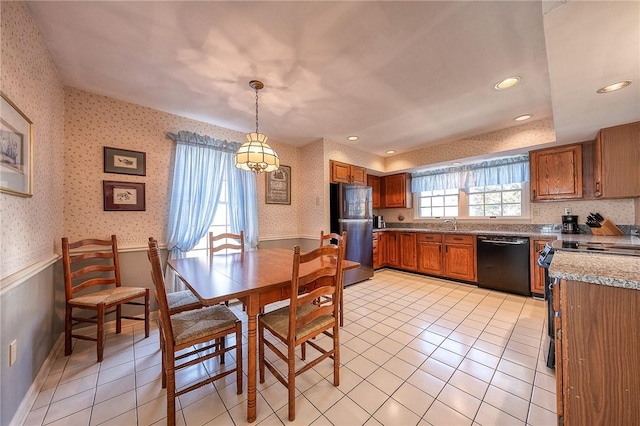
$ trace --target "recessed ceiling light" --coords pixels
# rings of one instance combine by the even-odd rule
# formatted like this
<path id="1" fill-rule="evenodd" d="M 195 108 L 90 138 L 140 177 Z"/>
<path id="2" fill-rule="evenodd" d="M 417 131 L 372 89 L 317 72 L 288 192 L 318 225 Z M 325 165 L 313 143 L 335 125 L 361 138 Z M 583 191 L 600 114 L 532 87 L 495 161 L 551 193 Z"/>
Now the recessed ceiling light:
<path id="1" fill-rule="evenodd" d="M 389 150 L 385 152 L 388 154 L 393 154 L 397 151 L 393 150 Z"/>
<path id="2" fill-rule="evenodd" d="M 529 114 L 523 114 L 525 115 L 521 115 L 515 118 L 514 120 L 520 122 L 520 121 L 524 121 L 529 119 L 533 116 Z"/>
<path id="3" fill-rule="evenodd" d="M 596 92 L 600 94 L 604 93 L 607 93 L 619 90 L 626 87 L 631 84 L 631 80 L 624 80 L 601 88 Z"/>
<path id="4" fill-rule="evenodd" d="M 349 136 L 347 139 L 350 141 L 355 141 L 359 139 L 359 137 L 354 135 L 355 136 Z"/>
<path id="5" fill-rule="evenodd" d="M 517 76 L 514 76 L 506 78 L 496 84 L 495 83 L 494 89 L 497 90 L 504 90 L 512 87 L 519 83 L 521 79 L 521 77 Z"/>

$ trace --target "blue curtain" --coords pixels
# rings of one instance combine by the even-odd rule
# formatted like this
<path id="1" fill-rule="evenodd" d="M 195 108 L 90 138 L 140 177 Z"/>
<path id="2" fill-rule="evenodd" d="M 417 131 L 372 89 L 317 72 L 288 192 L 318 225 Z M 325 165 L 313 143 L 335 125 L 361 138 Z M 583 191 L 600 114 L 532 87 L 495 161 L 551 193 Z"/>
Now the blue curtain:
<path id="1" fill-rule="evenodd" d="M 483 186 L 525 182 L 529 181 L 529 159 L 527 154 L 519 156 L 481 162 L 463 166 L 412 173 L 412 193 L 424 191 L 468 188 L 476 186 Z"/>
<path id="2" fill-rule="evenodd" d="M 252 172 L 243 171 L 235 167 L 235 153 L 241 144 L 219 140 L 189 132 L 182 131 L 177 134 L 167 133 L 167 137 L 175 141 L 177 145 L 174 165 L 167 235 L 167 245 L 169 252 L 169 258 L 182 258 L 206 235 L 215 215 L 224 179 L 227 177 L 231 223 L 231 232 L 237 233 L 244 229 L 246 247 L 255 248 L 258 242 L 257 196 L 255 178 Z M 170 291 L 176 291 L 183 288 L 183 284 L 176 281 L 167 267 L 167 285 Z"/>

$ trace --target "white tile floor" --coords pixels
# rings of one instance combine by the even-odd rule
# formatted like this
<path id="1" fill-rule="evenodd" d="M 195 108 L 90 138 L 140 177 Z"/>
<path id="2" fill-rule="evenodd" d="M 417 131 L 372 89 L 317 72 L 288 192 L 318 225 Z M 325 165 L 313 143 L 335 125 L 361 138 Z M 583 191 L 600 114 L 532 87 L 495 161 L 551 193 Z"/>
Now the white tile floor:
<path id="1" fill-rule="evenodd" d="M 545 302 L 483 289 L 453 282 L 388 270 L 376 272 L 374 279 L 345 289 L 345 325 L 341 332 L 341 382 L 339 388 L 332 385 L 332 365 L 327 360 L 297 378 L 296 385 L 298 391 L 296 424 L 339 425 L 555 425 L 555 380 L 553 371 L 545 367 L 543 348 L 545 339 Z M 95 346 L 92 342 L 78 341 L 70 357 L 59 356 L 28 417 L 26 425 L 145 425 L 166 423 L 166 398 L 160 382 L 160 354 L 157 329 L 145 340 L 141 324 L 124 326 L 122 335 L 109 334 L 103 363 L 95 363 Z M 177 423 L 191 425 L 246 425 L 246 401 L 244 395 L 236 396 L 232 376 L 179 397 Z M 287 390 L 268 373 L 266 383 L 258 386 L 258 418 L 254 425 L 287 425 Z M 189 383 L 195 375 L 209 373 L 201 368 L 179 375 L 178 383 Z M 240 304 L 232 305 L 240 319 L 245 319 Z"/>

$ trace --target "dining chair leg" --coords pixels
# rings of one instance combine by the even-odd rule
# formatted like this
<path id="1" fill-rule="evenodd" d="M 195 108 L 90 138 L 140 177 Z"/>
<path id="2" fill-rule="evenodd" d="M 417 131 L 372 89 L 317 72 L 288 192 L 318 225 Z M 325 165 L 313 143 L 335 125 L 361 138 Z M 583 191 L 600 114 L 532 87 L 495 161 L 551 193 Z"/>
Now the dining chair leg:
<path id="1" fill-rule="evenodd" d="M 340 327 L 344 326 L 344 305 L 343 294 L 341 291 L 339 302 L 339 317 Z"/>
<path id="2" fill-rule="evenodd" d="M 176 388 L 175 379 L 175 371 L 174 367 L 175 363 L 173 352 L 173 348 L 169 348 L 172 350 L 167 351 L 167 358 L 166 362 L 167 374 L 167 426 L 174 426 L 176 418 L 175 395 Z"/>
<path id="3" fill-rule="evenodd" d="M 65 311 L 65 356 L 69 356 L 71 354 L 72 350 L 72 307 L 67 305 Z"/>
<path id="4" fill-rule="evenodd" d="M 120 304 L 119 303 L 116 307 L 116 334 L 120 334 L 121 333 L 122 321 L 122 308 Z"/>
<path id="5" fill-rule="evenodd" d="M 104 338 L 104 327 L 105 305 L 101 302 L 97 307 L 97 312 L 96 316 L 97 324 L 97 362 L 101 362 L 103 360 Z"/>
<path id="6" fill-rule="evenodd" d="M 306 344 L 304 341 L 301 345 L 301 358 L 302 360 L 306 360 Z"/>
<path id="7" fill-rule="evenodd" d="M 339 386 L 340 382 L 340 376 L 339 378 L 340 368 L 340 356 L 339 333 L 339 327 L 336 323 L 333 328 L 333 346 L 334 352 L 333 356 L 334 370 L 334 386 Z"/>
<path id="8" fill-rule="evenodd" d="M 243 386 L 242 363 L 243 363 L 242 352 L 242 322 L 237 320 L 235 329 L 236 349 L 236 362 L 237 394 L 240 395 L 242 394 Z"/>
<path id="9" fill-rule="evenodd" d="M 295 407 L 295 345 L 288 345 L 288 361 L 287 359 L 288 367 L 288 375 L 287 379 L 288 383 L 288 401 L 289 421 L 294 421 L 296 416 Z"/>
<path id="10" fill-rule="evenodd" d="M 259 377 L 259 383 L 265 383 L 265 376 L 264 353 L 264 328 L 262 324 L 258 321 L 258 355 Z"/>
<path id="11" fill-rule="evenodd" d="M 222 336 L 224 337 L 218 338 L 216 343 L 219 348 L 219 349 L 224 350 L 226 347 L 226 336 Z M 225 364 L 225 354 L 223 351 L 220 355 L 220 364 L 223 365 Z"/>
<path id="12" fill-rule="evenodd" d="M 162 330 L 162 328 L 160 328 L 159 334 L 160 334 L 161 360 L 162 363 L 161 368 L 162 384 L 162 388 L 166 388 L 167 386 L 167 380 L 166 367 L 167 363 L 166 358 L 166 346 L 164 338 L 164 334 Z"/>
<path id="13" fill-rule="evenodd" d="M 145 338 L 148 338 L 150 333 L 150 294 L 149 289 L 146 289 L 145 298 Z"/>

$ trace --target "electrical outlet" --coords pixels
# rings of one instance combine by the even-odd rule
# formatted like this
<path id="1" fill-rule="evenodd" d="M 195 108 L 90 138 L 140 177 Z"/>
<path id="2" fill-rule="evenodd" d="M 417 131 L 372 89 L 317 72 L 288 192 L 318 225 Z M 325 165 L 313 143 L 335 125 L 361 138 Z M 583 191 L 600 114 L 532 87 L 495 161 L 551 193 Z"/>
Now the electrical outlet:
<path id="1" fill-rule="evenodd" d="M 540 216 L 540 208 L 533 208 L 533 216 Z"/>
<path id="2" fill-rule="evenodd" d="M 10 343 L 9 348 L 9 366 L 11 366 L 16 362 L 17 358 L 17 342 L 18 341 L 14 340 Z"/>
<path id="3" fill-rule="evenodd" d="M 565 207 L 564 212 L 565 215 L 571 215 L 571 208 L 567 207 Z"/>

